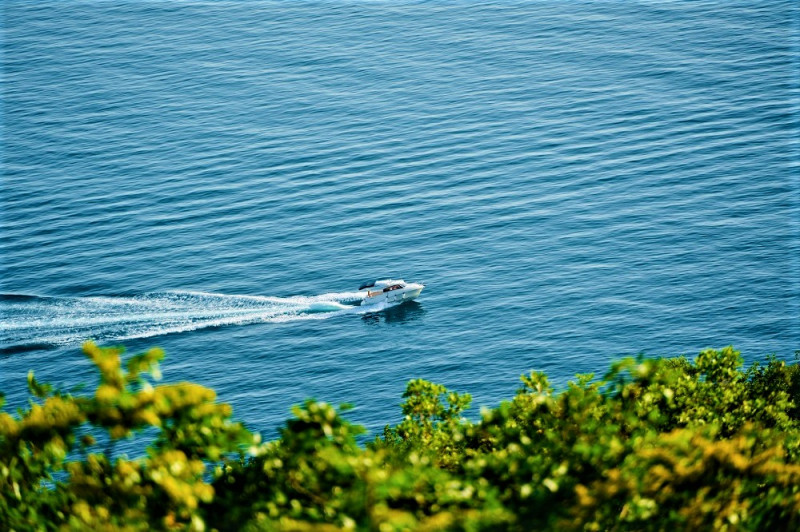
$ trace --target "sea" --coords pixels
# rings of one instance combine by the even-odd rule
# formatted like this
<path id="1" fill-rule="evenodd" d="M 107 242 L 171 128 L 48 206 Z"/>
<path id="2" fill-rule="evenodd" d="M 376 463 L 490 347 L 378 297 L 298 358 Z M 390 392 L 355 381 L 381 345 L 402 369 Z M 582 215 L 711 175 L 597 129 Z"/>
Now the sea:
<path id="1" fill-rule="evenodd" d="M 96 383 L 96 373 L 81 351 L 83 341 L 125 346 L 129 354 L 157 346 L 164 348 L 163 382 L 192 381 L 211 388 L 249 428 L 270 438 L 305 398 L 356 406 L 346 416 L 375 434 L 402 419 L 400 405 L 407 381 L 420 377 L 473 396 L 472 416 L 513 396 L 523 374 L 542 370 L 559 390 L 578 374 L 605 375 L 611 362 L 627 356 L 696 356 L 700 350 L 734 345 L 749 365 L 771 354 L 792 361 L 800 347 L 800 6 L 791 0 L 677 1 L 4 1 L 2 8 L 2 175 L 0 183 L 0 381 L 8 412 L 28 404 L 27 371 L 65 390 Z M 418 300 L 374 312 L 350 304 L 361 281 L 387 278 L 426 284 Z"/>

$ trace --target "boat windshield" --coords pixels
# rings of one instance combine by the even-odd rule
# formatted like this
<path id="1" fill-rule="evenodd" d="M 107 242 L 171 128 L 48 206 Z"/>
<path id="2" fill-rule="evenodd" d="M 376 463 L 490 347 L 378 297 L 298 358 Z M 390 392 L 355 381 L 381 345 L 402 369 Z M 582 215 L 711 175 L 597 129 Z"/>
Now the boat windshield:
<path id="1" fill-rule="evenodd" d="M 383 289 L 383 292 L 387 292 L 403 288 L 403 285 L 399 284 L 395 284 L 387 287 Z"/>

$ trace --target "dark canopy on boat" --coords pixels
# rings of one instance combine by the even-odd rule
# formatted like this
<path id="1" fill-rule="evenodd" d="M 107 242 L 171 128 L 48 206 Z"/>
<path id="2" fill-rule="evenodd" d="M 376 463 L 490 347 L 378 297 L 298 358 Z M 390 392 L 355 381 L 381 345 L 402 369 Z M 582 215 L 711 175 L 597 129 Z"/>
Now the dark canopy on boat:
<path id="1" fill-rule="evenodd" d="M 372 287 L 374 287 L 377 281 L 373 280 L 369 281 L 367 281 L 361 284 L 358 289 L 361 290 Z"/>

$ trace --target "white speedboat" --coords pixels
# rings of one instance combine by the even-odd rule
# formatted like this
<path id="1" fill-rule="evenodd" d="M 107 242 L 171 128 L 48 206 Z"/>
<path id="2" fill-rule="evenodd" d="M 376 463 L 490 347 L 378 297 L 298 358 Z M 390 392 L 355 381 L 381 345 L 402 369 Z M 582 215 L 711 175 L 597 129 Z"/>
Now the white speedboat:
<path id="1" fill-rule="evenodd" d="M 402 280 L 396 280 L 386 279 L 364 282 L 359 287 L 359 291 L 367 291 L 360 305 L 365 306 L 377 305 L 381 304 L 385 306 L 393 305 L 412 300 L 419 296 L 425 285 L 414 283 L 407 283 Z"/>

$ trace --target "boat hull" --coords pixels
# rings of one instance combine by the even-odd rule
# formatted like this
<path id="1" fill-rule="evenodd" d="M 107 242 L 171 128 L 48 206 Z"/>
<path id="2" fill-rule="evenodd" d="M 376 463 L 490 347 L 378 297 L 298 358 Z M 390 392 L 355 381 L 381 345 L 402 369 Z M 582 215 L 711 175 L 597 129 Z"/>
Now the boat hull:
<path id="1" fill-rule="evenodd" d="M 398 289 L 379 293 L 375 295 L 365 297 L 360 306 L 387 305 L 394 305 L 413 300 L 419 296 L 425 285 L 414 283 L 408 283 L 405 287 Z"/>

